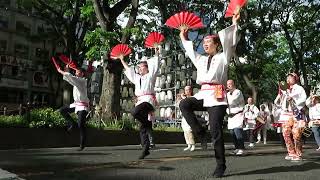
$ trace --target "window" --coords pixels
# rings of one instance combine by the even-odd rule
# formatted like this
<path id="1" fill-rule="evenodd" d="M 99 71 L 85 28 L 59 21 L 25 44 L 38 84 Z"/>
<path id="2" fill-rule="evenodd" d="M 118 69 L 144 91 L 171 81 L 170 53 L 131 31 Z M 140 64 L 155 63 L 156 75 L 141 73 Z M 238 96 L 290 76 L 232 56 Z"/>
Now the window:
<path id="1" fill-rule="evenodd" d="M 39 58 L 46 59 L 50 58 L 49 57 L 49 51 L 45 49 L 37 48 L 36 49 L 35 56 Z"/>
<path id="2" fill-rule="evenodd" d="M 17 57 L 19 57 L 23 58 L 28 59 L 29 48 L 28 46 L 23 44 L 17 44 L 19 43 L 15 44 L 15 53 Z"/>
<path id="3" fill-rule="evenodd" d="M 28 24 L 24 22 L 18 21 L 16 23 L 16 31 L 19 32 L 30 35 L 31 31 L 31 25 Z"/>
<path id="4" fill-rule="evenodd" d="M 5 53 L 7 48 L 7 41 L 5 40 L 0 40 L 0 53 Z"/>

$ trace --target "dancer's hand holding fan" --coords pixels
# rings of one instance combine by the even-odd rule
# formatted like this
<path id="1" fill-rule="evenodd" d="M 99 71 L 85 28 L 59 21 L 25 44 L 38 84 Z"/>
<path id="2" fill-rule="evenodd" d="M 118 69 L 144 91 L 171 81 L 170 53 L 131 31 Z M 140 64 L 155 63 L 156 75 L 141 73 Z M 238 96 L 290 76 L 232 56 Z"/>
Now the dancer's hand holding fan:
<path id="1" fill-rule="evenodd" d="M 241 8 L 246 4 L 247 0 L 231 0 L 229 4 L 228 5 L 225 15 L 225 18 L 237 16 L 239 16 Z"/>
<path id="2" fill-rule="evenodd" d="M 145 47 L 150 48 L 154 48 L 156 56 L 157 55 L 159 55 L 161 50 L 161 44 L 165 39 L 165 38 L 161 33 L 157 32 L 153 32 L 149 33 L 149 34 L 145 40 Z"/>
<path id="3" fill-rule="evenodd" d="M 115 46 L 114 46 L 111 51 L 110 56 L 113 59 L 118 59 L 123 60 L 123 58 L 131 53 L 131 50 L 127 44 L 119 44 Z"/>

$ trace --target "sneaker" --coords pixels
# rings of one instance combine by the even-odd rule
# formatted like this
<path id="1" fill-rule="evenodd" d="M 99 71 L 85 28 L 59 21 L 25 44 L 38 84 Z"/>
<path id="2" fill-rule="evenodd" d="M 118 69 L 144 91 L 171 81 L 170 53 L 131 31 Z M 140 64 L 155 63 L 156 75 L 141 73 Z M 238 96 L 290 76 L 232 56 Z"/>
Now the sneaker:
<path id="1" fill-rule="evenodd" d="M 291 161 L 296 162 L 302 161 L 302 158 L 299 156 L 295 156 L 291 158 Z"/>
<path id="2" fill-rule="evenodd" d="M 240 148 L 236 154 L 237 155 L 243 155 L 244 151 L 241 149 Z"/>
<path id="3" fill-rule="evenodd" d="M 285 160 L 292 160 L 293 156 L 286 155 L 285 158 Z"/>
<path id="4" fill-rule="evenodd" d="M 195 150 L 195 145 L 191 145 L 190 152 L 191 150 L 191 152 Z"/>
<path id="5" fill-rule="evenodd" d="M 184 151 L 190 150 L 191 148 L 191 146 L 189 144 L 187 148 L 184 148 Z"/>
<path id="6" fill-rule="evenodd" d="M 254 143 L 251 143 L 247 146 L 250 147 L 251 147 L 251 148 L 255 146 Z"/>

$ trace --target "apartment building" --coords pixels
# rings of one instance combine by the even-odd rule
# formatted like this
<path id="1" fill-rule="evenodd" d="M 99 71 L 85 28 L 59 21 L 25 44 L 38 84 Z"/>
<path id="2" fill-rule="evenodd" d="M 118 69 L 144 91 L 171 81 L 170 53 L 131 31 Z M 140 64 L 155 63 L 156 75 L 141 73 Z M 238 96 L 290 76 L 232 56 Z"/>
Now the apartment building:
<path id="1" fill-rule="evenodd" d="M 20 5 L 20 0 L 0 0 L 0 105 L 6 105 L 10 104 L 15 105 L 22 103 L 32 102 L 36 102 L 40 104 L 60 104 L 59 100 L 63 98 L 56 97 L 58 85 L 58 76 L 53 74 L 53 69 L 50 60 L 51 53 L 53 48 L 52 42 L 46 34 L 51 31 L 50 26 L 46 24 L 43 20 L 35 15 L 36 14 L 32 8 L 25 8 Z"/>

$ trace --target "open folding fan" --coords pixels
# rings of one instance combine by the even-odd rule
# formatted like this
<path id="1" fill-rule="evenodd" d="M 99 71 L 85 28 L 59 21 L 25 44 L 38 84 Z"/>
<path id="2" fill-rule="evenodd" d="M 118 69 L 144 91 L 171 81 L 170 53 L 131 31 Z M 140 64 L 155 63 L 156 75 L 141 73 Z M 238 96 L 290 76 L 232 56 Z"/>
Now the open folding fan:
<path id="1" fill-rule="evenodd" d="M 66 56 L 62 54 L 60 54 L 59 57 L 61 60 L 62 61 L 67 65 L 70 65 L 68 66 L 74 70 L 78 70 L 76 63 L 71 59 Z"/>
<path id="2" fill-rule="evenodd" d="M 170 27 L 172 28 L 179 29 L 192 29 L 203 28 L 204 26 L 200 18 L 193 13 L 185 11 L 182 11 L 172 16 L 167 20 L 165 24 Z"/>
<path id="3" fill-rule="evenodd" d="M 127 44 L 119 44 L 115 46 L 114 46 L 111 51 L 110 55 L 112 59 L 118 59 L 125 56 L 129 55 L 131 52 L 131 50 Z"/>
<path id="4" fill-rule="evenodd" d="M 153 32 L 149 33 L 149 34 L 145 40 L 145 47 L 150 48 L 155 48 L 164 41 L 165 38 L 161 33 L 157 32 Z"/>
<path id="5" fill-rule="evenodd" d="M 51 59 L 54 65 L 57 70 L 61 68 L 60 67 L 56 61 L 56 60 L 53 56 Z"/>
<path id="6" fill-rule="evenodd" d="M 246 4 L 247 0 L 231 0 L 229 4 L 228 5 L 225 16 L 226 18 L 231 17 L 234 15 L 232 14 L 237 14 L 244 5 Z"/>

